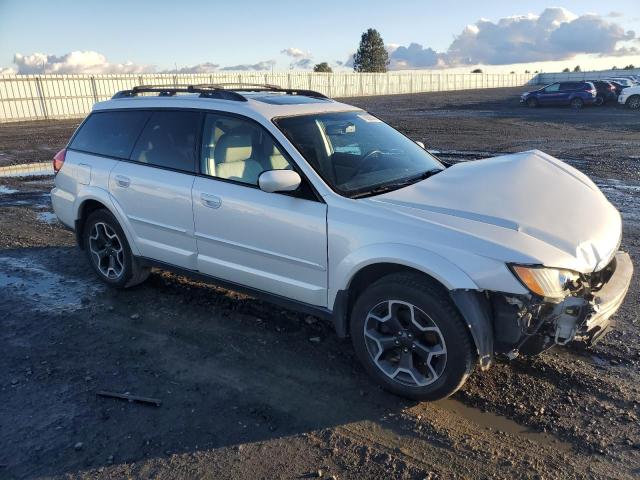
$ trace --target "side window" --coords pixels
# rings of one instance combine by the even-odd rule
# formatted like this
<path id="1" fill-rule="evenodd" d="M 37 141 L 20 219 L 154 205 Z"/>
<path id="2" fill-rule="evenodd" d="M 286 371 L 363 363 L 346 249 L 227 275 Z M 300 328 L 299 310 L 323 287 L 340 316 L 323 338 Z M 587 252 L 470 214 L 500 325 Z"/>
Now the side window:
<path id="1" fill-rule="evenodd" d="M 561 83 L 560 86 L 560 90 L 565 91 L 569 91 L 574 90 L 576 89 L 578 84 L 574 82 L 567 82 L 565 83 Z"/>
<path id="2" fill-rule="evenodd" d="M 200 112 L 174 111 L 168 110 L 151 112 L 151 116 L 137 142 L 131 156 L 131 160 L 156 166 L 180 170 L 192 173 L 195 172 L 196 140 L 200 126 Z"/>
<path id="3" fill-rule="evenodd" d="M 551 93 L 559 91 L 560 85 L 561 84 L 556 83 L 551 85 L 550 85 L 545 88 L 545 93 Z"/>
<path id="4" fill-rule="evenodd" d="M 83 124 L 71 143 L 71 148 L 85 152 L 128 159 L 135 142 L 149 116 L 149 112 L 136 110 L 129 111 L 110 111 L 93 113 Z"/>
<path id="5" fill-rule="evenodd" d="M 208 114 L 205 120 L 202 143 L 201 172 L 207 175 L 257 186 L 260 173 L 269 170 L 292 169 L 286 157 L 276 144 L 271 136 L 264 128 L 253 122 L 239 118 L 217 114 Z"/>

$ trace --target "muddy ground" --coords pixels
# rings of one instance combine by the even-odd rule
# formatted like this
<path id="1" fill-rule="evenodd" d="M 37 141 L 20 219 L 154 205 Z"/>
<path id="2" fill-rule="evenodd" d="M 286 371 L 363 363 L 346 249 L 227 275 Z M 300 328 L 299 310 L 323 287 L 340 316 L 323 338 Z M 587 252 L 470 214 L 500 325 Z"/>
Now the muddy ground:
<path id="1" fill-rule="evenodd" d="M 433 404 L 408 402 L 379 390 L 362 372 L 347 342 L 340 342 L 324 322 L 232 292 L 156 270 L 143 286 L 125 291 L 110 291 L 97 282 L 73 239 L 51 216 L 48 194 L 52 178 L 0 179 L 0 478 L 304 478 L 319 475 L 323 478 L 637 478 L 640 474 L 640 327 L 638 320 L 640 286 L 637 273 L 625 303 L 617 315 L 617 327 L 599 345 L 586 349 L 576 345 L 550 351 L 534 359 L 521 359 L 475 374 L 455 398 Z M 491 90 L 351 99 L 452 161 L 467 160 L 498 153 L 538 148 L 564 159 L 591 176 L 623 213 L 625 232 L 623 247 L 640 259 L 640 114 L 612 106 L 574 111 L 566 108 L 528 109 L 519 107 L 516 96 L 522 89 Z M 77 120 L 0 125 L 0 165 L 50 160 L 76 126 Z M 97 397 L 97 390 L 128 392 L 162 400 L 160 407 Z"/>

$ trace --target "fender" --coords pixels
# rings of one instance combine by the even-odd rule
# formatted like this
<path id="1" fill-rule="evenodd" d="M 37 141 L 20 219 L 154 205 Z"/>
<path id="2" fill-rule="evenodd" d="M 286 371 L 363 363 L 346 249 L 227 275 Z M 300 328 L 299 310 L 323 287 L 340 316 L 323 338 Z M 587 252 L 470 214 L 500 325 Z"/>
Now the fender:
<path id="1" fill-rule="evenodd" d="M 370 265 L 380 263 L 392 263 L 409 267 L 421 271 L 434 278 L 449 290 L 460 289 L 477 290 L 478 286 L 464 271 L 447 259 L 429 250 L 415 246 L 393 243 L 384 243 L 365 246 L 352 252 L 341 260 L 338 264 L 330 267 L 330 277 L 328 297 L 328 304 L 333 306 L 338 290 L 347 290 L 355 274 L 363 268 Z"/>
<path id="2" fill-rule="evenodd" d="M 493 360 L 493 325 L 491 311 L 483 293 L 468 275 L 453 263 L 433 252 L 422 248 L 398 244 L 375 244 L 356 250 L 346 257 L 335 267 L 332 284 L 341 286 L 337 289 L 329 289 L 329 305 L 333 305 L 333 320 L 338 336 L 343 337 L 347 336 L 348 300 L 348 287 L 357 272 L 369 265 L 380 263 L 392 263 L 413 268 L 434 278 L 449 290 L 452 300 L 460 312 L 468 327 L 477 350 L 480 367 L 483 371 L 490 366 Z"/>
<path id="3" fill-rule="evenodd" d="M 82 206 L 86 201 L 91 200 L 99 202 L 104 205 L 111 214 L 116 218 L 124 232 L 130 248 L 133 254 L 139 256 L 140 252 L 137 247 L 131 226 L 122 208 L 108 191 L 98 187 L 88 186 L 78 192 L 74 204 L 75 218 L 76 222 L 80 218 L 80 214 Z M 76 236 L 80 233 L 76 231 Z"/>

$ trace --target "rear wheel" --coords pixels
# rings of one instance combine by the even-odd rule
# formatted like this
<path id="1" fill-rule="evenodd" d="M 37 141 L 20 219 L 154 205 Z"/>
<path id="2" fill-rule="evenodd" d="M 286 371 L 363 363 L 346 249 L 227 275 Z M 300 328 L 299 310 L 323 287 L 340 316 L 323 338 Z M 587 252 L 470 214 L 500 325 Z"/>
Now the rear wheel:
<path id="1" fill-rule="evenodd" d="M 90 214 L 85 223 L 83 238 L 84 248 L 90 263 L 96 273 L 101 280 L 111 286 L 118 288 L 127 288 L 143 282 L 149 275 L 150 269 L 141 267 L 133 255 L 123 231 L 114 216 L 106 210 L 97 210 Z"/>
<path id="2" fill-rule="evenodd" d="M 469 332 L 459 313 L 449 298 L 448 293 L 428 279 L 416 274 L 395 274 L 383 278 L 366 289 L 355 302 L 351 316 L 350 331 L 356 354 L 366 370 L 383 388 L 402 396 L 418 400 L 437 400 L 449 396 L 462 386 L 473 369 L 475 357 Z"/>
<path id="3" fill-rule="evenodd" d="M 582 109 L 584 106 L 584 101 L 580 98 L 573 98 L 570 103 L 570 106 L 575 109 Z"/>
<path id="4" fill-rule="evenodd" d="M 626 104 L 630 109 L 636 110 L 640 109 L 640 95 L 634 95 L 627 99 Z"/>
<path id="5" fill-rule="evenodd" d="M 527 106 L 531 108 L 534 108 L 538 106 L 538 101 L 534 98 L 528 98 L 526 102 Z"/>
<path id="6" fill-rule="evenodd" d="M 605 100 L 603 96 L 598 95 L 595 100 L 594 104 L 597 106 L 602 106 L 605 102 Z"/>

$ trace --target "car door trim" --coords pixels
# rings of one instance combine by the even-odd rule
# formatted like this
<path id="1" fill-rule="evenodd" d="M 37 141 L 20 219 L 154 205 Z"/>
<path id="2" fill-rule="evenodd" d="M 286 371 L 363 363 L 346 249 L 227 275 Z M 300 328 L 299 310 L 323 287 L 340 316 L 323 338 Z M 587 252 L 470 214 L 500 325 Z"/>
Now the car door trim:
<path id="1" fill-rule="evenodd" d="M 181 228 L 172 226 L 159 222 L 153 221 L 140 217 L 132 215 L 127 214 L 127 218 L 135 222 L 146 224 L 172 231 L 184 234 L 189 234 L 190 232 L 186 229 Z"/>
<path id="2" fill-rule="evenodd" d="M 241 243 L 223 239 L 218 237 L 195 231 L 194 236 L 198 239 L 210 241 L 253 253 L 278 259 L 279 260 L 283 260 L 319 271 L 326 271 L 326 268 L 322 265 L 299 258 L 274 252 L 269 250 L 262 249 Z"/>

